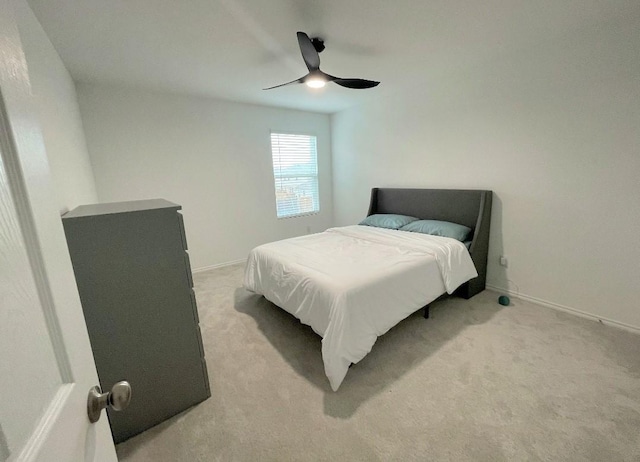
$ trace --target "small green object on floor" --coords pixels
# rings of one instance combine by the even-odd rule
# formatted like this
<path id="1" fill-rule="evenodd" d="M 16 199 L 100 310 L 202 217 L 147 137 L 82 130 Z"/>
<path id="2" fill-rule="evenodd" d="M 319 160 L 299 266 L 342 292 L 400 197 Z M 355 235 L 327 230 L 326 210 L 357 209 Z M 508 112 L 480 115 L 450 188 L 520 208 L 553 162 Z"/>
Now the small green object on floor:
<path id="1" fill-rule="evenodd" d="M 498 298 L 498 303 L 501 305 L 505 306 L 509 306 L 510 302 L 510 300 L 508 296 L 502 295 Z"/>

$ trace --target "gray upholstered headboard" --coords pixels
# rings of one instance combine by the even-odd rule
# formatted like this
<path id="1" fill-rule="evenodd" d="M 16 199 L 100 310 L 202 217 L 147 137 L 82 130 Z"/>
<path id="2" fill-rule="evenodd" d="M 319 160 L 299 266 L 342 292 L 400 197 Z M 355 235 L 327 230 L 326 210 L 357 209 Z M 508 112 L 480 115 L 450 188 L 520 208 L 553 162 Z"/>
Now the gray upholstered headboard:
<path id="1" fill-rule="evenodd" d="M 464 284 L 456 291 L 458 295 L 469 298 L 485 289 L 492 200 L 492 191 L 484 190 L 412 189 L 390 188 L 373 188 L 368 215 L 380 213 L 392 213 L 413 216 L 422 219 L 429 219 L 453 222 L 467 226 L 472 229 L 472 241 L 469 250 L 479 276 Z"/>

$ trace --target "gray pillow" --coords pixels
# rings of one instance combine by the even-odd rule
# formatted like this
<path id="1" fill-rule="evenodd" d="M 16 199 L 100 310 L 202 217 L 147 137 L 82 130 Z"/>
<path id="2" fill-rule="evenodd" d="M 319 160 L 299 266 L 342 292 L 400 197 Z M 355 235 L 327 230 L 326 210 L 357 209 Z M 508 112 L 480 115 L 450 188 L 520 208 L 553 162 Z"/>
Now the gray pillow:
<path id="1" fill-rule="evenodd" d="M 400 230 L 428 234 L 432 235 L 452 238 L 464 242 L 472 229 L 463 225 L 444 221 L 430 220 L 416 220 L 400 228 Z"/>
<path id="2" fill-rule="evenodd" d="M 418 218 L 409 216 L 393 214 L 375 214 L 369 216 L 359 223 L 361 225 L 392 229 L 398 229 L 414 221 L 418 220 Z"/>

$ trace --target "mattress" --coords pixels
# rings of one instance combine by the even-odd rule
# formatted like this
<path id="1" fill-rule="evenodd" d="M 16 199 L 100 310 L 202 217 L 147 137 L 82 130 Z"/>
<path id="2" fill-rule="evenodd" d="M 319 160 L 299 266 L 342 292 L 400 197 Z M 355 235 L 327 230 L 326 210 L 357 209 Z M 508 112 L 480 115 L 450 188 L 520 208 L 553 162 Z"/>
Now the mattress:
<path id="1" fill-rule="evenodd" d="M 351 363 L 356 363 L 369 353 L 377 338 L 409 315 L 446 292 L 450 294 L 461 284 L 478 275 L 465 245 L 455 239 L 365 226 L 355 225 L 330 229 L 324 232 L 265 244 L 252 250 L 248 259 L 244 277 L 244 288 L 259 294 L 296 317 L 322 337 L 322 355 L 326 373 L 332 389 L 336 391 L 344 379 Z"/>

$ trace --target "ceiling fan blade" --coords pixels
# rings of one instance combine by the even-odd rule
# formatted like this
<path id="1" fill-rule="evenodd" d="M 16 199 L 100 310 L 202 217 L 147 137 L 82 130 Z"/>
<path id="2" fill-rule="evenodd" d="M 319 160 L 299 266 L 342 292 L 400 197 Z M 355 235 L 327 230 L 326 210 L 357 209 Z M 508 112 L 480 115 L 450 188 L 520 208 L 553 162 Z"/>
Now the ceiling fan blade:
<path id="1" fill-rule="evenodd" d="M 312 72 L 318 70 L 320 65 L 320 60 L 319 55 L 307 34 L 303 32 L 297 32 L 298 41 L 302 56 L 309 71 Z"/>
<path id="2" fill-rule="evenodd" d="M 268 90 L 284 86 L 296 83 L 303 83 L 305 76 L 295 80 L 285 83 L 274 86 L 267 88 L 262 89 L 264 90 Z"/>
<path id="3" fill-rule="evenodd" d="M 381 82 L 362 79 L 348 78 L 333 78 L 332 81 L 339 85 L 347 88 L 356 89 L 366 89 L 376 87 Z"/>

